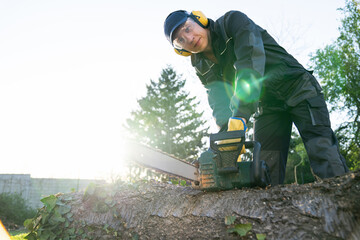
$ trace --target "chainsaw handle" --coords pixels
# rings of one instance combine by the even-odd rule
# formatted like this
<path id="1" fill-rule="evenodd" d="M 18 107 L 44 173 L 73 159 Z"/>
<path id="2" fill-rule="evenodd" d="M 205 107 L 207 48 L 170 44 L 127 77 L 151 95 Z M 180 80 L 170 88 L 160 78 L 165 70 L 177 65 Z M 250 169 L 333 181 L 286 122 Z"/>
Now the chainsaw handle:
<path id="1" fill-rule="evenodd" d="M 210 141 L 217 141 L 230 139 L 243 138 L 245 137 L 245 131 L 243 130 L 238 130 L 234 131 L 231 131 L 221 132 L 214 134 L 210 134 Z"/>
<path id="2" fill-rule="evenodd" d="M 243 130 L 236 130 L 238 131 L 234 131 L 220 132 L 216 134 L 210 134 L 210 148 L 216 151 L 219 151 L 219 147 L 234 146 L 234 145 L 237 146 L 241 143 L 242 145 L 245 141 L 245 131 Z M 224 140 L 235 139 L 239 139 L 237 138 L 241 138 L 240 142 L 231 143 L 223 144 L 216 144 L 216 142 Z"/>
<path id="3" fill-rule="evenodd" d="M 254 179 L 257 184 L 260 184 L 261 182 L 261 168 L 260 155 L 261 145 L 259 142 L 255 141 L 247 141 L 249 142 L 245 142 L 245 148 L 253 148 L 253 169 Z"/>

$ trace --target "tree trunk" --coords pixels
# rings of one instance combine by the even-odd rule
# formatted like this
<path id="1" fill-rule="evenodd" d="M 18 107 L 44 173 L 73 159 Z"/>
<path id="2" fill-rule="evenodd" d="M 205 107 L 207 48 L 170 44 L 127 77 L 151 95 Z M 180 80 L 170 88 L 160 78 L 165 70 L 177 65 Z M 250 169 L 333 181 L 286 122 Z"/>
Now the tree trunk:
<path id="1" fill-rule="evenodd" d="M 283 185 L 262 189 L 246 189 L 215 192 L 206 192 L 188 187 L 152 182 L 137 184 L 130 184 L 120 183 L 109 186 L 90 186 L 85 193 L 74 193 L 57 196 L 57 205 L 50 211 L 51 206 L 44 200 L 45 206 L 42 210 L 42 221 L 38 218 L 39 223 L 32 234 L 37 237 L 49 230 L 59 238 L 60 234 L 65 240 L 67 236 L 76 236 L 76 239 L 239 239 L 240 235 L 228 232 L 229 229 L 241 229 L 243 225 L 236 224 L 249 224 L 252 229 L 241 239 L 256 239 L 256 234 L 264 234 L 267 239 L 360 239 L 360 170 L 341 177 L 334 178 L 311 184 L 299 185 Z M 58 220 L 45 214 L 56 211 L 60 212 L 64 220 Z M 62 230 L 58 233 L 51 229 L 55 225 Z M 68 211 L 64 210 L 66 206 L 71 206 Z M 45 230 L 38 234 L 41 227 Z M 57 212 L 51 215 L 59 217 Z"/>

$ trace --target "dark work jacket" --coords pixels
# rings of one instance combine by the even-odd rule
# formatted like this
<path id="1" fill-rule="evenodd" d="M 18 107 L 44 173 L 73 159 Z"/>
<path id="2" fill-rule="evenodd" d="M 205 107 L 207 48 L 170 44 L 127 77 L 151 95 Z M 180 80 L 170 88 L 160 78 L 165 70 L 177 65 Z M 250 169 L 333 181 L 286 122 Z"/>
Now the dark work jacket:
<path id="1" fill-rule="evenodd" d="M 212 48 L 219 64 L 216 64 L 204 57 L 201 53 L 197 54 L 192 54 L 191 59 L 192 65 L 196 68 L 196 73 L 207 90 L 209 103 L 218 126 L 223 126 L 231 116 L 242 117 L 248 120 L 251 115 L 256 111 L 259 101 L 263 102 L 272 101 L 282 101 L 291 106 L 295 106 L 300 102 L 307 98 L 316 96 L 316 91 L 314 86 L 309 79 L 309 74 L 299 62 L 284 49 L 263 29 L 257 25 L 244 14 L 238 11 L 230 11 L 215 21 L 209 20 L 209 25 Z"/>

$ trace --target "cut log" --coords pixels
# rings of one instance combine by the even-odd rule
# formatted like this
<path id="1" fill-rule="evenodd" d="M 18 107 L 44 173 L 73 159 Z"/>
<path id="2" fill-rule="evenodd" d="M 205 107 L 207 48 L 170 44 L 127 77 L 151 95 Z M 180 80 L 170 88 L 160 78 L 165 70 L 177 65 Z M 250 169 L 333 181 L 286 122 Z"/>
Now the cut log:
<path id="1" fill-rule="evenodd" d="M 264 189 L 241 189 L 217 192 L 205 192 L 197 189 L 162 183 L 152 182 L 131 184 L 125 183 L 103 186 L 90 185 L 85 193 L 72 193 L 49 197 L 43 200 L 45 206 L 41 210 L 37 218 L 27 222 L 29 227 L 32 231 L 31 236 L 38 238 L 47 234 L 57 239 L 71 237 L 78 239 L 233 239 L 239 239 L 239 235 L 228 231 L 250 225 L 251 230 L 242 239 L 256 239 L 255 234 L 264 234 L 267 239 L 360 239 L 360 170 L 349 174 L 315 183 L 302 185 L 281 185 Z"/>

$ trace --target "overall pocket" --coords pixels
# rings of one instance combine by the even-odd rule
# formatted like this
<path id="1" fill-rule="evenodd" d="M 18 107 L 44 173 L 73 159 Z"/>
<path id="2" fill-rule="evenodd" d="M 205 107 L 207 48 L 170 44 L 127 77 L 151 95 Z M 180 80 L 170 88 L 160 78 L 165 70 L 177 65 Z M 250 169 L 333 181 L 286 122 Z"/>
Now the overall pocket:
<path id="1" fill-rule="evenodd" d="M 308 106 L 309 111 L 312 122 L 312 125 L 316 126 L 317 125 L 329 126 L 330 128 L 330 121 L 329 114 L 326 103 L 322 94 L 315 97 L 306 99 Z"/>

